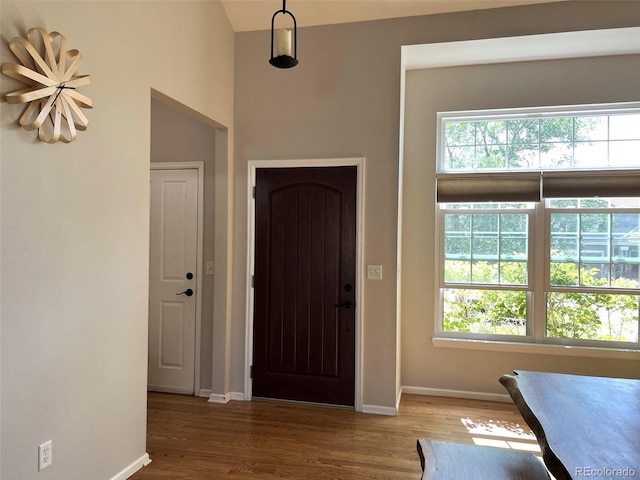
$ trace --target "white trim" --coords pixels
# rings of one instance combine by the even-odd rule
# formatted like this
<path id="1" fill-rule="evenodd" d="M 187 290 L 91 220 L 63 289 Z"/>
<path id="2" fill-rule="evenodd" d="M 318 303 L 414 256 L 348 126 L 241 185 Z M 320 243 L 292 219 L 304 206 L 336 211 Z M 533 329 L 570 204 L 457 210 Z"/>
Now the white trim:
<path id="1" fill-rule="evenodd" d="M 234 401 L 245 401 L 245 396 L 243 392 L 230 392 L 230 399 Z"/>
<path id="2" fill-rule="evenodd" d="M 496 63 L 501 63 L 603 56 L 635 54 L 640 53 L 640 27 L 567 32 L 474 40 L 402 46 L 402 69 L 407 70 Z"/>
<path id="3" fill-rule="evenodd" d="M 211 389 L 200 389 L 197 395 L 198 397 L 203 398 L 209 398 L 212 392 Z"/>
<path id="4" fill-rule="evenodd" d="M 255 257 L 254 253 L 255 247 L 255 203 L 253 198 L 256 173 L 256 167 L 250 160 L 248 164 L 247 187 L 247 206 L 248 210 L 247 215 L 247 266 L 245 282 L 246 282 L 246 296 L 245 300 L 246 304 L 245 309 L 246 313 L 245 324 L 245 348 L 244 381 L 244 398 L 249 402 L 252 398 L 252 389 L 251 368 L 253 364 L 253 324 L 254 310 L 252 276 L 255 269 Z"/>
<path id="5" fill-rule="evenodd" d="M 640 109 L 640 101 L 627 101 L 625 102 L 616 102 L 585 104 L 559 105 L 549 105 L 529 107 L 517 107 L 471 110 L 449 111 L 437 112 L 438 132 L 442 138 L 445 122 L 472 121 L 483 121 L 497 119 L 501 120 L 522 119 L 540 119 L 563 116 L 568 118 L 590 116 L 636 114 Z M 440 148 L 444 147 L 444 141 L 439 141 Z"/>
<path id="6" fill-rule="evenodd" d="M 403 226 L 404 172 L 405 117 L 406 76 L 405 59 L 405 54 L 402 53 L 401 58 L 402 66 L 400 74 L 400 96 L 399 141 L 398 174 L 397 208 L 396 257 L 396 313 L 395 318 L 396 326 L 396 341 L 395 350 L 396 372 L 395 385 L 397 392 L 399 403 L 402 391 L 401 381 L 402 375 L 402 302 L 402 264 Z"/>
<path id="7" fill-rule="evenodd" d="M 226 404 L 230 401 L 245 401 L 245 394 L 242 392 L 228 392 L 224 394 L 217 394 L 209 393 L 208 398 L 208 403 L 222 404 Z"/>
<path id="8" fill-rule="evenodd" d="M 194 391 L 190 389 L 186 388 L 174 387 L 160 386 L 149 384 L 148 383 L 147 388 L 148 391 L 164 393 L 169 393 L 189 395 L 194 395 Z"/>
<path id="9" fill-rule="evenodd" d="M 389 407 L 373 405 L 362 405 L 362 413 L 379 415 L 390 416 L 398 416 L 398 409 L 394 407 Z"/>
<path id="10" fill-rule="evenodd" d="M 230 393 L 222 394 L 213 394 L 213 393 L 209 395 L 208 403 L 225 404 L 227 404 L 231 399 L 231 395 Z"/>
<path id="11" fill-rule="evenodd" d="M 244 400 L 252 400 L 252 383 L 250 373 L 250 369 L 253 359 L 253 321 L 254 309 L 253 300 L 254 296 L 251 281 L 255 264 L 254 252 L 255 248 L 255 204 L 253 196 L 253 189 L 255 185 L 256 172 L 257 168 L 288 168 L 357 166 L 356 245 L 356 267 L 355 316 L 356 328 L 355 351 L 355 381 L 354 410 L 363 411 L 362 399 L 363 381 L 363 328 L 362 324 L 363 286 L 364 221 L 365 199 L 365 158 L 361 157 L 350 158 L 305 159 L 291 160 L 254 160 L 248 162 L 247 205 L 248 203 L 246 295 L 245 344 L 245 355 Z"/>
<path id="12" fill-rule="evenodd" d="M 135 473 L 142 468 L 148 466 L 151 462 L 151 460 L 148 453 L 145 454 L 110 479 L 111 480 L 126 480 Z"/>
<path id="13" fill-rule="evenodd" d="M 636 350 L 594 347 L 571 345 L 545 344 L 539 344 L 519 342 L 467 339 L 436 337 L 432 339 L 432 344 L 436 347 L 471 350 L 490 351 L 529 354 L 543 354 L 547 355 L 581 357 L 632 360 L 640 360 L 640 351 Z"/>
<path id="14" fill-rule="evenodd" d="M 512 402 L 511 397 L 507 394 L 495 394 L 483 392 L 478 392 L 444 389 L 409 386 L 402 386 L 402 393 L 431 396 L 457 398 L 504 402 Z"/>
<path id="15" fill-rule="evenodd" d="M 204 276 L 203 253 L 204 225 L 204 162 L 199 161 L 197 162 L 150 162 L 151 170 L 197 170 L 198 178 L 198 189 L 197 200 L 198 206 L 197 231 L 197 257 L 196 262 L 197 266 L 196 279 L 196 305 L 194 359 L 194 390 L 188 393 L 194 395 L 200 391 L 201 350 L 202 310 L 202 277 Z"/>

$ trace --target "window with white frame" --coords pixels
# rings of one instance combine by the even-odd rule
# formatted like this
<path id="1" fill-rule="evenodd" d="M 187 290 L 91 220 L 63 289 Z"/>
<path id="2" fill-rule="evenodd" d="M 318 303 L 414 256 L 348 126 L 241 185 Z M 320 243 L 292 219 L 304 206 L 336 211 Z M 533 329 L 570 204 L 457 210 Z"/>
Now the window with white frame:
<path id="1" fill-rule="evenodd" d="M 438 238 L 438 336 L 640 349 L 638 334 L 640 321 L 640 104 L 617 104 L 567 108 L 513 109 L 496 111 L 440 113 L 437 180 Z"/>

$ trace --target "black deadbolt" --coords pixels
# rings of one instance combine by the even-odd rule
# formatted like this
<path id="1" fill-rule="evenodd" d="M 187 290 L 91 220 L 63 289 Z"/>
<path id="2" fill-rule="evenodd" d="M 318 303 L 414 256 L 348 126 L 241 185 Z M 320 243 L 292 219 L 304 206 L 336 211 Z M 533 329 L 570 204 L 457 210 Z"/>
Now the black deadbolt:
<path id="1" fill-rule="evenodd" d="M 347 292 L 351 292 L 353 288 L 354 287 L 350 284 L 348 283 L 344 285 L 344 290 Z"/>
<path id="2" fill-rule="evenodd" d="M 186 274 L 186 278 L 189 280 L 193 279 L 193 274 L 190 272 Z"/>

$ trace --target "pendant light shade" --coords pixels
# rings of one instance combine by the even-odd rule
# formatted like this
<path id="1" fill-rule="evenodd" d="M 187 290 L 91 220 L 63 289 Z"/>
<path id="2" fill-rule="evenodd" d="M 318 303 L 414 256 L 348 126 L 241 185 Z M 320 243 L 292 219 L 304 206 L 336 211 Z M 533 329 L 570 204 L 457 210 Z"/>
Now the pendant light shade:
<path id="1" fill-rule="evenodd" d="M 271 28 L 271 56 L 269 63 L 275 67 L 280 68 L 290 68 L 298 65 L 297 54 L 297 29 L 296 20 L 293 14 L 286 10 L 286 0 L 283 0 L 283 9 L 275 12 L 272 17 Z M 289 15 L 293 22 L 293 28 L 285 28 L 275 29 L 275 19 L 278 14 Z"/>

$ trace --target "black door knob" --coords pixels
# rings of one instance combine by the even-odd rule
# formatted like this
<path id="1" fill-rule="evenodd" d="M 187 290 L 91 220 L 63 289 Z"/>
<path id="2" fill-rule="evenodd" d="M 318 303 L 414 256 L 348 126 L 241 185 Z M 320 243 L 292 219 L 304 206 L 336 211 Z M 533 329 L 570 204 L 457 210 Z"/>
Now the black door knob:
<path id="1" fill-rule="evenodd" d="M 193 295 L 194 294 L 193 290 L 189 288 L 183 292 L 175 294 L 177 295 L 185 295 L 189 297 Z"/>

